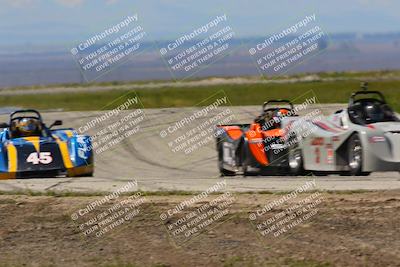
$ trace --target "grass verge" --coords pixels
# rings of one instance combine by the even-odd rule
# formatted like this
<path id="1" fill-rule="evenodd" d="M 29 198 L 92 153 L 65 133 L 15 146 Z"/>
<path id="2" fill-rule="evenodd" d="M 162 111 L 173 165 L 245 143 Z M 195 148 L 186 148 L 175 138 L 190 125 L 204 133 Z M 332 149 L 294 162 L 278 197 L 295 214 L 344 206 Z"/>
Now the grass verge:
<path id="1" fill-rule="evenodd" d="M 304 82 L 294 83 L 272 84 L 224 85 L 214 85 L 206 87 L 202 86 L 182 88 L 171 87 L 148 89 L 137 89 L 136 91 L 145 108 L 188 107 L 195 106 L 205 99 L 213 95 L 217 92 L 223 90 L 228 97 L 231 104 L 235 106 L 242 105 L 261 105 L 265 100 L 277 98 L 293 99 L 310 91 L 313 90 L 320 103 L 346 103 L 352 92 L 359 90 L 359 81 L 353 80 L 340 80 L 336 81 Z M 62 109 L 67 111 L 82 110 L 100 110 L 116 99 L 122 97 L 118 102 L 126 100 L 130 96 L 126 94 L 129 89 L 116 89 L 108 91 L 43 94 L 2 96 L 0 99 L 0 106 L 16 106 L 26 108 L 33 108 L 41 110 L 56 109 Z M 376 81 L 370 84 L 370 90 L 380 90 L 386 97 L 389 103 L 395 110 L 400 111 L 400 80 L 388 80 L 383 81 Z"/>

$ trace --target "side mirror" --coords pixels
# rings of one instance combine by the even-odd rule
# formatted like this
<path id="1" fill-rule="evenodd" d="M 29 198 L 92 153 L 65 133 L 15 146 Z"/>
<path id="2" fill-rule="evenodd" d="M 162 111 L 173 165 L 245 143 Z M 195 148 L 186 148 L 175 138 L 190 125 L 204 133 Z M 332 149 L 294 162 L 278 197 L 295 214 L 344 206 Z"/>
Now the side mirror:
<path id="1" fill-rule="evenodd" d="M 62 120 L 56 120 L 54 123 L 49 126 L 49 128 L 51 128 L 55 126 L 59 126 L 63 125 L 63 124 Z"/>
<path id="2" fill-rule="evenodd" d="M 0 123 L 0 128 L 7 128 L 10 126 L 6 123 Z"/>

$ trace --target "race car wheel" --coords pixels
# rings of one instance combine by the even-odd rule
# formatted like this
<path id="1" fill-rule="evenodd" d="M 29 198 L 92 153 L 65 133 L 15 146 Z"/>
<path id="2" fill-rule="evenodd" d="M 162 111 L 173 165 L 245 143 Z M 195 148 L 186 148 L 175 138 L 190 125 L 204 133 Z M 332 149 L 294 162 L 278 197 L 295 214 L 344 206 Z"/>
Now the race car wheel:
<path id="1" fill-rule="evenodd" d="M 258 174 L 259 173 L 249 171 L 249 165 L 247 163 L 243 162 L 242 165 L 242 175 L 243 177 L 252 176 L 257 176 Z"/>
<path id="2" fill-rule="evenodd" d="M 297 143 L 295 143 L 289 148 L 288 159 L 288 165 L 290 172 L 291 175 L 303 175 L 304 173 L 304 169 L 302 152 Z"/>
<path id="3" fill-rule="evenodd" d="M 242 173 L 243 177 L 252 176 L 257 176 L 258 174 L 259 173 L 249 171 L 249 165 L 247 161 L 248 157 L 248 150 L 245 149 L 244 146 L 242 146 L 241 151 L 241 155 L 242 163 L 241 161 L 242 169 Z"/>
<path id="4" fill-rule="evenodd" d="M 348 148 L 348 161 L 350 170 L 350 174 L 358 176 L 364 175 L 367 173 L 362 172 L 363 156 L 363 150 L 361 141 L 358 134 L 355 134 L 350 137 Z"/>
<path id="5" fill-rule="evenodd" d="M 246 163 L 243 163 L 242 166 L 242 173 L 243 177 L 249 176 L 250 174 L 248 171 L 248 167 Z"/>
<path id="6" fill-rule="evenodd" d="M 228 170 L 226 170 L 223 166 L 223 150 L 222 145 L 223 144 L 219 143 L 218 150 L 218 164 L 220 175 L 221 177 L 226 176 L 235 176 L 236 174 L 236 172 Z"/>

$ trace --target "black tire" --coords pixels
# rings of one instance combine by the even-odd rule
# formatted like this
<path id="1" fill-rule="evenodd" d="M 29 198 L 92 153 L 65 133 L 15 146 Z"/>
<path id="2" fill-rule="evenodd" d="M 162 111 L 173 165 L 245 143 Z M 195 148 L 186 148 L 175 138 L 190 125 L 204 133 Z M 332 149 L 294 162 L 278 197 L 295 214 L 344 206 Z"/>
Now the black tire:
<path id="1" fill-rule="evenodd" d="M 94 173 L 92 171 L 91 173 L 87 173 L 78 175 L 71 175 L 67 174 L 66 177 L 94 177 Z"/>
<path id="2" fill-rule="evenodd" d="M 311 171 L 312 175 L 317 176 L 328 176 L 329 173 L 328 172 L 320 171 L 312 171 L 312 173 Z"/>
<path id="3" fill-rule="evenodd" d="M 360 138 L 358 134 L 354 134 L 350 137 L 348 145 L 348 165 L 350 170 L 349 171 L 350 175 L 355 176 L 362 176 L 369 175 L 368 171 L 367 173 L 362 171 L 363 165 L 363 152 L 362 143 Z"/>
<path id="4" fill-rule="evenodd" d="M 248 172 L 248 168 L 247 164 L 243 163 L 242 166 L 242 173 L 243 177 L 250 176 L 250 173 Z"/>
<path id="5" fill-rule="evenodd" d="M 92 173 L 85 174 L 80 177 L 93 177 L 94 175 L 93 171 Z"/>
<path id="6" fill-rule="evenodd" d="M 289 174 L 297 176 L 304 175 L 305 172 L 304 167 L 303 155 L 301 150 L 297 142 L 295 142 L 289 149 L 288 158 L 288 162 Z M 291 139 L 294 140 L 295 138 Z"/>
<path id="7" fill-rule="evenodd" d="M 261 174 L 258 172 L 253 171 L 253 172 L 248 170 L 249 168 L 249 164 L 245 162 L 247 160 L 249 156 L 248 155 L 248 151 L 244 146 L 244 144 L 242 144 L 241 153 L 240 151 L 241 156 L 241 160 L 242 172 L 243 177 L 252 176 L 257 176 Z"/>
<path id="8" fill-rule="evenodd" d="M 245 177 L 251 175 L 248 171 L 248 166 L 246 162 L 247 156 L 246 150 L 243 143 L 242 143 L 240 151 L 241 162 L 242 170 L 242 176 Z"/>
<path id="9" fill-rule="evenodd" d="M 223 152 L 222 143 L 219 143 L 218 146 L 218 166 L 220 174 L 221 177 L 228 176 L 235 176 L 236 174 L 236 172 L 229 170 L 224 169 L 223 164 Z"/>
<path id="10" fill-rule="evenodd" d="M 243 161 L 242 166 L 243 177 L 252 176 L 256 176 L 260 174 L 256 172 L 252 172 L 248 170 L 248 164 L 244 162 Z"/>

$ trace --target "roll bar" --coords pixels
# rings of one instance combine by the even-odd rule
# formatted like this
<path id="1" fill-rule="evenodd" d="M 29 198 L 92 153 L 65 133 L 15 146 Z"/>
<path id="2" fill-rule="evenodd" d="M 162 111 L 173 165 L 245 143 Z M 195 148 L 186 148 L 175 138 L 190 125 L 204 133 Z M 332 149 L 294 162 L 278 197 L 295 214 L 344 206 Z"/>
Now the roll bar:
<path id="1" fill-rule="evenodd" d="M 264 112 L 265 111 L 267 106 L 273 103 L 285 103 L 289 105 L 291 109 L 294 109 L 294 107 L 291 101 L 282 99 L 272 99 L 274 100 L 270 100 L 266 102 L 265 101 L 262 107 Z"/>
<path id="2" fill-rule="evenodd" d="M 37 110 L 29 109 L 25 109 L 27 110 L 18 110 L 10 114 L 10 119 L 11 121 L 16 114 L 31 113 L 33 113 L 37 116 L 35 117 L 41 121 L 42 121 L 42 118 L 40 114 Z"/>
<path id="3" fill-rule="evenodd" d="M 356 96 L 363 95 L 378 95 L 383 103 L 387 103 L 384 96 L 381 92 L 377 91 L 367 91 L 363 90 L 365 91 L 360 91 L 354 92 L 351 96 L 349 100 L 349 106 L 351 106 L 356 101 L 355 98 Z"/>

